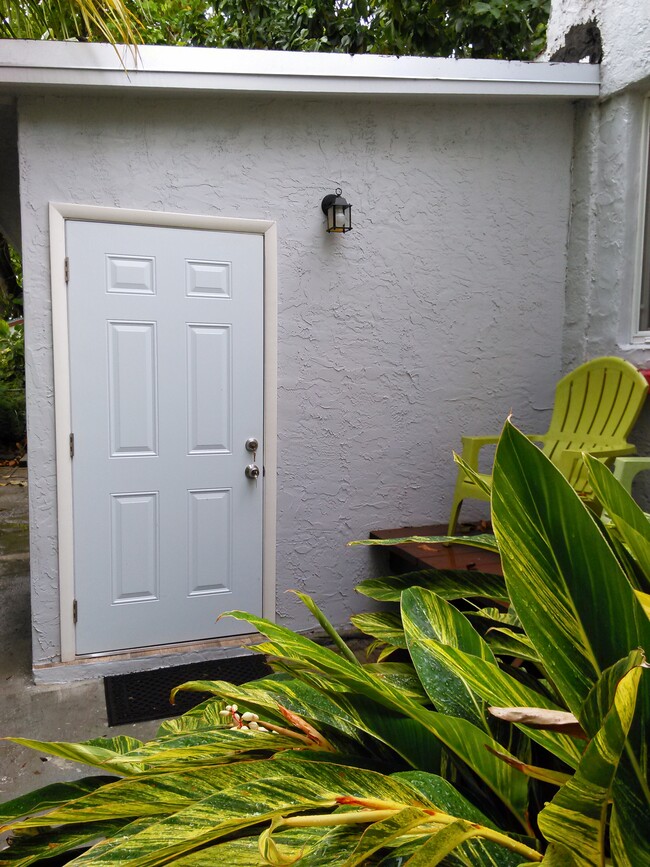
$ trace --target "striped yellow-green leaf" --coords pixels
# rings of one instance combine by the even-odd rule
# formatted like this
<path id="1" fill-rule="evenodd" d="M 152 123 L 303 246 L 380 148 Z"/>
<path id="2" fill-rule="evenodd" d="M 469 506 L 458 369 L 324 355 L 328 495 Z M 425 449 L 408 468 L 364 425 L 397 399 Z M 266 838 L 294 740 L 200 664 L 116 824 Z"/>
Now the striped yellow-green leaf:
<path id="1" fill-rule="evenodd" d="M 494 664 L 495 659 L 490 649 L 459 610 L 430 591 L 419 588 L 414 588 L 403 592 L 401 604 L 402 619 L 409 652 L 423 684 L 436 708 L 449 714 L 466 719 L 485 731 L 489 732 L 484 701 L 473 689 L 462 674 L 452 671 L 435 651 L 439 644 L 463 648 L 470 654 L 483 658 Z"/>
<path id="2" fill-rule="evenodd" d="M 508 597 L 505 581 L 502 576 L 474 571 L 446 570 L 428 569 L 399 575 L 365 580 L 356 586 L 357 591 L 378 601 L 399 602 L 402 591 L 417 586 L 432 590 L 443 598 L 450 600 L 462 598 L 481 597 L 507 601 Z"/>
<path id="3" fill-rule="evenodd" d="M 222 681 L 197 681 L 182 685 L 174 690 L 174 694 L 184 689 L 212 694 L 231 704 L 235 703 L 245 709 L 256 713 L 263 719 L 270 718 L 279 724 L 285 725 L 278 709 L 279 704 L 298 714 L 316 726 L 327 725 L 352 738 L 358 738 L 356 720 L 350 717 L 336 704 L 321 692 L 294 679 L 274 680 L 258 680 L 252 684 L 236 685 Z M 161 734 L 181 733 L 203 727 L 214 727 L 213 720 L 224 721 L 219 712 L 224 704 L 208 701 L 180 717 L 166 721 L 161 728 Z"/>
<path id="4" fill-rule="evenodd" d="M 650 619 L 650 594 L 642 592 L 637 590 L 635 593 L 645 612 Z"/>
<path id="5" fill-rule="evenodd" d="M 17 833 L 12 837 L 10 847 L 0 851 L 0 866 L 5 867 L 24 867 L 47 858 L 61 857 L 66 853 L 72 853 L 73 850 L 89 846 L 101 839 L 110 837 L 119 832 L 125 822 L 95 822 L 91 824 L 69 825 L 53 829 L 48 827 L 39 832 Z"/>
<path id="6" fill-rule="evenodd" d="M 72 782 L 55 783 L 18 797 L 0 805 L 0 830 L 3 825 L 32 813 L 43 812 L 84 796 L 107 784 L 115 781 L 116 777 L 104 776 L 92 776 Z"/>
<path id="7" fill-rule="evenodd" d="M 437 867 L 447 856 L 464 843 L 474 837 L 482 836 L 517 853 L 519 865 L 525 857 L 531 863 L 541 863 L 542 855 L 534 849 L 527 845 L 511 839 L 504 834 L 477 828 L 474 824 L 460 819 L 451 825 L 447 825 L 427 840 L 405 864 L 405 867 Z"/>
<path id="8" fill-rule="evenodd" d="M 497 447 L 493 478 L 492 501 L 493 522 L 500 549 L 508 591 L 525 630 L 540 655 L 546 670 L 574 714 L 578 715 L 589 691 L 604 669 L 629 653 L 633 647 L 650 647 L 650 625 L 621 567 L 595 521 L 572 488 L 548 459 L 508 422 Z"/>
<path id="9" fill-rule="evenodd" d="M 254 834 L 249 837 L 237 840 L 232 840 L 209 846 L 191 854 L 174 859 L 173 864 L 179 867 L 232 867 L 260 867 L 265 863 L 261 860 L 259 838 Z M 283 830 L 274 834 L 274 840 L 281 858 L 286 860 L 287 864 L 298 863 L 298 859 L 310 852 L 320 839 L 327 835 L 329 829 L 309 828 Z M 332 863 L 331 859 L 324 863 L 331 867 Z"/>
<path id="10" fill-rule="evenodd" d="M 405 807 L 398 812 L 369 826 L 364 832 L 353 851 L 344 862 L 344 867 L 356 867 L 365 863 L 370 856 L 382 849 L 393 844 L 422 825 L 428 818 L 426 813 L 415 807 Z"/>
<path id="11" fill-rule="evenodd" d="M 363 633 L 395 647 L 405 649 L 406 645 L 401 619 L 397 615 L 390 612 L 366 612 L 349 617 L 352 624 Z"/>
<path id="12" fill-rule="evenodd" d="M 434 774 L 426 774 L 416 771 L 396 773 L 393 777 L 405 780 L 446 813 L 493 830 L 498 830 L 496 825 L 464 797 L 446 780 Z M 521 856 L 506 850 L 500 845 L 481 839 L 473 839 L 466 842 L 454 851 L 455 860 L 466 867 L 520 867 Z M 536 841 L 526 838 L 523 842 L 530 846 L 534 846 Z"/>
<path id="13" fill-rule="evenodd" d="M 384 662 L 382 663 L 369 663 L 363 666 L 366 672 L 376 676 L 382 683 L 386 683 L 402 693 L 404 697 L 416 701 L 420 704 L 429 704 L 428 696 L 413 665 L 405 662 Z"/>
<path id="14" fill-rule="evenodd" d="M 642 510 L 602 462 L 585 454 L 584 458 L 587 468 L 590 484 L 597 498 L 604 508 L 609 518 L 639 565 L 644 584 L 636 589 L 650 591 L 650 523 Z"/>
<path id="15" fill-rule="evenodd" d="M 132 767 L 129 763 L 122 763 L 122 758 L 128 753 L 142 746 L 142 742 L 136 739 L 125 736 L 120 736 L 109 739 L 95 739 L 80 743 L 48 742 L 22 738 L 5 738 L 7 740 L 32 749 L 91 766 L 94 766 L 119 775 L 131 775 L 139 773 L 141 769 Z"/>
<path id="16" fill-rule="evenodd" d="M 511 656 L 540 664 L 539 656 L 533 644 L 525 634 L 517 633 L 510 629 L 503 627 L 493 627 L 487 631 L 485 638 L 494 654 Z"/>
<path id="17" fill-rule="evenodd" d="M 427 710 L 404 696 L 400 690 L 381 680 L 361 667 L 352 665 L 337 654 L 285 628 L 264 619 L 241 612 L 230 612 L 231 616 L 247 621 L 271 640 L 263 648 L 275 656 L 304 663 L 308 659 L 310 667 L 324 675 L 323 683 L 339 683 L 360 696 L 364 696 L 413 720 L 437 738 L 460 759 L 468 765 L 521 822 L 523 828 L 527 829 L 525 816 L 526 792 L 525 778 L 487 752 L 487 744 L 496 749 L 500 746 L 485 732 L 466 720 Z M 336 696 L 330 692 L 330 697 L 335 701 Z"/>
<path id="18" fill-rule="evenodd" d="M 494 526 L 500 544 L 506 582 L 524 628 L 540 654 L 546 671 L 574 714 L 580 718 L 582 704 L 602 673 L 636 648 L 650 648 L 650 623 L 616 556 L 597 523 L 559 472 L 511 426 L 507 424 L 496 454 L 492 501 Z M 617 803 L 612 812 L 612 835 L 628 853 L 631 865 L 647 843 L 643 827 L 649 825 L 647 733 L 650 722 L 650 681 L 644 676 L 640 682 L 636 712 L 614 785 Z"/>
<path id="19" fill-rule="evenodd" d="M 231 730 L 226 725 L 220 729 L 202 730 L 188 734 L 172 735 L 154 740 L 139 747 L 119 759 L 119 768 L 138 769 L 143 772 L 170 770 L 179 770 L 195 766 L 202 766 L 220 761 L 227 761 L 258 751 L 271 753 L 281 749 L 295 749 L 305 745 L 296 738 L 273 732 Z M 112 768 L 114 760 L 109 760 L 107 767 Z"/>
<path id="20" fill-rule="evenodd" d="M 436 707 L 448 699 L 444 691 L 448 688 L 451 695 L 448 712 L 453 713 L 453 702 L 462 695 L 466 706 L 474 709 L 477 715 L 482 713 L 482 723 L 486 728 L 485 703 L 501 706 L 536 706 L 556 710 L 563 710 L 542 694 L 531 689 L 499 668 L 491 651 L 461 612 L 429 591 L 418 588 L 403 592 L 402 601 L 402 617 L 409 648 L 419 674 Z M 583 745 L 575 743 L 572 738 L 553 732 L 539 731 L 521 724 L 520 730 L 574 768 L 578 764 Z M 454 711 L 459 716 L 463 709 Z"/>
<path id="21" fill-rule="evenodd" d="M 564 785 L 572 775 L 546 768 L 531 765 L 497 752 L 494 752 L 497 756 L 522 772 L 531 778 L 554 785 L 559 786 Z"/>
<path id="22" fill-rule="evenodd" d="M 541 812 L 538 818 L 539 826 L 547 840 L 559 843 L 570 851 L 576 867 L 604 867 L 606 860 L 606 833 L 607 812 L 615 776 L 634 714 L 638 684 L 642 671 L 640 666 L 636 666 L 623 677 L 616 690 L 613 705 L 605 717 L 600 729 L 588 745 L 574 776 L 562 787 L 553 799 Z M 650 840 L 646 838 L 648 844 L 644 852 L 636 850 L 641 859 L 637 863 L 650 863 Z"/>
<path id="23" fill-rule="evenodd" d="M 371 539 L 357 540 L 349 542 L 348 546 L 386 546 L 411 543 L 426 544 L 442 543 L 444 544 L 455 543 L 490 551 L 498 552 L 498 546 L 493 535 L 485 533 L 468 536 L 413 536 L 388 539 Z"/>
<path id="24" fill-rule="evenodd" d="M 358 660 L 353 652 L 347 645 L 333 626 L 322 610 L 318 607 L 312 598 L 306 594 L 296 591 L 291 591 L 297 595 L 333 642 L 335 646 L 344 657 L 353 664 L 359 664 Z"/>
<path id="25" fill-rule="evenodd" d="M 268 778 L 229 787 L 149 826 L 138 833 L 102 843 L 76 861 L 80 864 L 146 866 L 162 863 L 235 833 L 241 834 L 263 823 L 305 812 L 330 812 L 344 798 L 375 799 L 399 809 L 405 806 L 432 808 L 431 804 L 405 783 L 373 772 L 324 763 L 270 762 Z M 261 832 L 259 826 L 255 831 L 256 836 Z"/>
<path id="26" fill-rule="evenodd" d="M 5 826 L 27 828 L 55 825 L 91 823 L 149 816 L 163 816 L 171 814 L 202 800 L 231 785 L 237 785 L 267 776 L 269 772 L 267 760 L 241 762 L 213 767 L 206 767 L 182 773 L 164 773 L 149 777 L 129 778 L 106 784 L 95 791 L 72 799 L 67 803 L 45 813 L 41 812 L 27 819 Z"/>
<path id="27" fill-rule="evenodd" d="M 643 651 L 637 649 L 605 671 L 589 695 L 583 706 L 580 717 L 581 724 L 591 736 L 595 736 L 602 727 L 607 714 L 615 701 L 619 685 L 628 673 L 638 667 L 642 672 L 637 695 L 637 711 L 629 733 L 625 752 L 621 759 L 613 785 L 614 797 L 611 828 L 612 850 L 617 852 L 617 861 L 622 865 L 633 865 L 642 859 L 650 834 L 647 830 L 650 826 L 650 792 L 647 779 L 647 731 L 639 718 L 638 710 L 639 700 L 647 689 L 650 676 Z M 632 735 L 636 736 L 636 746 L 632 741 Z M 635 732 L 635 727 L 641 729 Z"/>
<path id="28" fill-rule="evenodd" d="M 481 491 L 489 497 L 491 493 L 491 486 L 489 478 L 480 473 L 466 462 L 461 456 L 454 452 L 453 455 L 454 462 L 460 467 L 468 478 L 475 483 Z"/>

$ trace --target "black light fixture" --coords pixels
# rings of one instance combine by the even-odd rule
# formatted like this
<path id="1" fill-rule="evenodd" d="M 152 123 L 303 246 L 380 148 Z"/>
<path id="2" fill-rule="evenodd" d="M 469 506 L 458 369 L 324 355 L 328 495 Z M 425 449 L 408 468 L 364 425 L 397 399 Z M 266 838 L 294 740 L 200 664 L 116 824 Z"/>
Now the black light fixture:
<path id="1" fill-rule="evenodd" d="M 350 231 L 352 227 L 351 222 L 351 205 L 341 196 L 342 190 L 337 188 L 335 194 L 330 194 L 324 197 L 321 204 L 321 207 L 327 218 L 327 233 L 344 233 Z"/>

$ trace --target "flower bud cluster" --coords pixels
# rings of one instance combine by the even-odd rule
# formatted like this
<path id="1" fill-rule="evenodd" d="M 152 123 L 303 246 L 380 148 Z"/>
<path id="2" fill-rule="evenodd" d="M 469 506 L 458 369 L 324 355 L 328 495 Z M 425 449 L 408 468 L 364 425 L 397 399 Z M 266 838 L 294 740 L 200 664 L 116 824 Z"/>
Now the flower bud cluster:
<path id="1" fill-rule="evenodd" d="M 226 717 L 230 717 L 232 723 L 235 723 L 229 728 L 232 730 L 238 730 L 266 732 L 269 730 L 259 723 L 259 716 L 251 712 L 238 713 L 238 706 L 234 704 L 232 705 L 227 705 L 226 708 L 220 711 L 220 715 Z"/>

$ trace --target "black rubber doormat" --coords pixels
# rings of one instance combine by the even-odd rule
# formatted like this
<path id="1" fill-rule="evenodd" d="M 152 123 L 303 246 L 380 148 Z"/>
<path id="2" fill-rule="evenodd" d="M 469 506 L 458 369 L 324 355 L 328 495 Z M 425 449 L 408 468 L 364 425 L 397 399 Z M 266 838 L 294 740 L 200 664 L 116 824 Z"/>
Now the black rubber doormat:
<path id="1" fill-rule="evenodd" d="M 208 698 L 209 694 L 182 691 L 178 694 L 174 706 L 168 699 L 173 688 L 186 682 L 200 680 L 224 680 L 238 685 L 272 673 L 263 656 L 256 654 L 249 654 L 240 656 L 120 675 L 106 676 L 104 680 L 108 725 L 112 726 L 158 719 L 180 715 Z"/>

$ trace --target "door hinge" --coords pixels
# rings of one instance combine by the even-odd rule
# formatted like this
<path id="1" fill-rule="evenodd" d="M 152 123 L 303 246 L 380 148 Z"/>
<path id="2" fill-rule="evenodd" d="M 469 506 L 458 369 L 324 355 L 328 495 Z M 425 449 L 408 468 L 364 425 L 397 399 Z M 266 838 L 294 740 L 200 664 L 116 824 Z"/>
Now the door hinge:
<path id="1" fill-rule="evenodd" d="M 74 458 L 75 444 L 75 440 L 74 433 L 70 433 L 69 438 L 69 446 L 70 458 Z"/>
<path id="2" fill-rule="evenodd" d="M 69 281 L 70 272 L 69 257 L 65 257 L 64 262 L 64 278 L 66 283 L 70 282 Z"/>
<path id="3" fill-rule="evenodd" d="M 74 600 L 73 601 L 73 623 L 76 624 L 78 619 L 78 604 L 76 599 Z"/>

